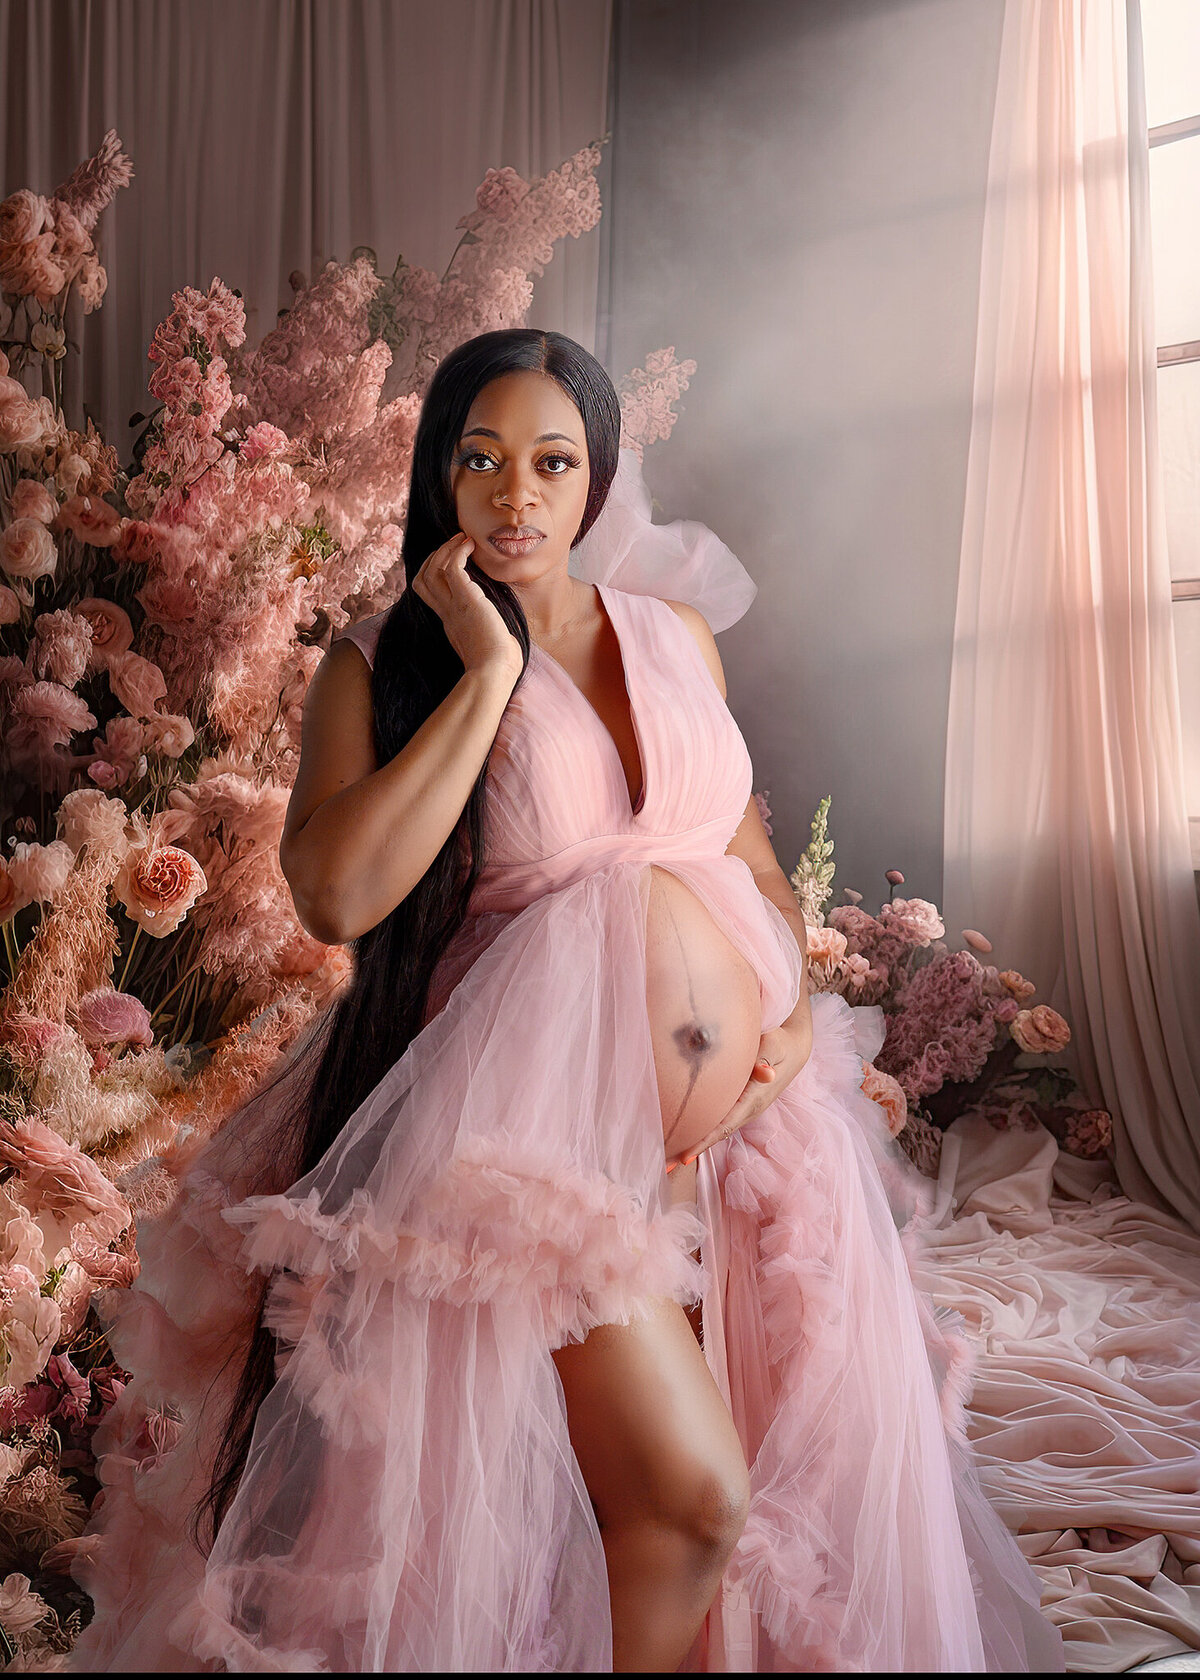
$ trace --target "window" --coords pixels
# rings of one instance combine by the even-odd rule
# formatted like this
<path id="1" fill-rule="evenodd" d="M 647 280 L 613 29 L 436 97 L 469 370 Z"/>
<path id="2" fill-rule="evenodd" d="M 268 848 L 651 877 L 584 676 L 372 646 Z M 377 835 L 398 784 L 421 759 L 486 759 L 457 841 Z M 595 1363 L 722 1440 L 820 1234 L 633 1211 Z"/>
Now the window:
<path id="1" fill-rule="evenodd" d="M 1158 416 L 1181 702 L 1186 784 L 1194 866 L 1200 870 L 1200 4 L 1195 0 L 1141 0 L 1149 152 L 1149 170 L 1158 370 Z"/>

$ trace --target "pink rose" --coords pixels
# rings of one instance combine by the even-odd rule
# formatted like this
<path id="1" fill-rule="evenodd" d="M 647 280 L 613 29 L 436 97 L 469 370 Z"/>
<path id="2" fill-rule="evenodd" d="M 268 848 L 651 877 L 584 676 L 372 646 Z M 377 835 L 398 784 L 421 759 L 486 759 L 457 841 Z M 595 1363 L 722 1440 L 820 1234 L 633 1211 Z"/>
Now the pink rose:
<path id="1" fill-rule="evenodd" d="M 18 623 L 20 616 L 21 604 L 19 598 L 13 590 L 7 586 L 0 585 L 0 625 Z"/>
<path id="2" fill-rule="evenodd" d="M 167 687 L 163 673 L 153 662 L 129 651 L 118 653 L 108 653 L 107 664 L 110 687 L 121 704 L 135 717 L 146 718 L 153 712 L 158 701 L 166 695 Z"/>
<path id="3" fill-rule="evenodd" d="M 175 929 L 207 886 L 205 874 L 198 861 L 183 849 L 172 845 L 162 846 L 149 843 L 130 848 L 112 889 L 132 919 L 156 937 L 163 937 Z"/>
<path id="4" fill-rule="evenodd" d="M 863 1094 L 879 1105 L 883 1112 L 888 1131 L 892 1137 L 896 1137 L 907 1123 L 908 1114 L 905 1093 L 897 1080 L 890 1075 L 878 1069 L 870 1062 L 864 1060 Z"/>
<path id="5" fill-rule="evenodd" d="M 154 1036 L 149 1012 L 139 998 L 102 986 L 79 998 L 75 1011 L 74 1026 L 88 1045 L 117 1044 L 147 1047 L 153 1043 Z"/>
<path id="6" fill-rule="evenodd" d="M 192 744 L 195 738 L 195 732 L 192 724 L 186 716 L 170 714 L 155 714 L 146 719 L 145 740 L 147 747 L 155 748 L 171 758 L 179 758 Z"/>
<path id="7" fill-rule="evenodd" d="M 1022 1051 L 1038 1054 L 1060 1051 L 1070 1040 L 1070 1029 L 1064 1018 L 1045 1004 L 1018 1011 L 1010 1024 L 1010 1032 Z"/>
<path id="8" fill-rule="evenodd" d="M 847 941 L 845 935 L 833 926 L 823 926 L 808 924 L 806 928 L 806 939 L 809 958 L 811 962 L 834 963 L 847 953 Z"/>
<path id="9" fill-rule="evenodd" d="M 57 562 L 57 548 L 46 526 L 35 518 L 14 519 L 0 534 L 0 568 L 11 577 L 31 581 L 40 577 L 53 575 Z"/>
<path id="10" fill-rule="evenodd" d="M 113 655 L 126 652 L 131 646 L 133 635 L 132 625 L 127 613 L 114 602 L 101 598 L 87 597 L 75 603 L 72 610 L 89 621 L 92 631 L 92 669 L 105 668 Z"/>
<path id="11" fill-rule="evenodd" d="M 127 519 L 123 523 L 114 548 L 114 557 L 124 562 L 134 564 L 147 564 L 159 556 L 159 546 L 152 525 L 144 521 Z"/>
<path id="12" fill-rule="evenodd" d="M 57 835 L 75 853 L 87 844 L 98 850 L 122 851 L 126 843 L 125 828 L 128 814 L 122 800 L 109 798 L 97 788 L 81 788 L 67 794 L 60 804 L 57 814 Z"/>
<path id="13" fill-rule="evenodd" d="M 8 875 L 25 902 L 51 903 L 62 890 L 74 864 L 74 854 L 64 842 L 56 840 L 47 845 L 21 842 L 15 845 L 7 862 Z"/>
<path id="14" fill-rule="evenodd" d="M 111 547 L 117 540 L 121 519 L 118 510 L 101 497 L 84 494 L 71 494 L 58 511 L 56 521 L 58 528 L 70 531 L 82 541 L 94 547 Z"/>
<path id="15" fill-rule="evenodd" d="M 45 484 L 38 480 L 26 477 L 17 479 L 11 499 L 12 518 L 32 518 L 48 525 L 57 515 L 59 505 L 57 500 Z"/>

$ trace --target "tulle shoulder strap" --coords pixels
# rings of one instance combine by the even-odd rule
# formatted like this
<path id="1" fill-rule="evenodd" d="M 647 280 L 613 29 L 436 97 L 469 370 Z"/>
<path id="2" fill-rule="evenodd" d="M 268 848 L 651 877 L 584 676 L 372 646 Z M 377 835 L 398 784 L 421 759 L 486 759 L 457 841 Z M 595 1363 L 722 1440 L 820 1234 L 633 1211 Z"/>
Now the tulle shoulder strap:
<path id="1" fill-rule="evenodd" d="M 344 639 L 354 642 L 361 650 L 369 666 L 373 667 L 375 652 L 383 625 L 389 611 L 389 607 L 346 628 L 333 638 L 335 642 Z"/>
<path id="2" fill-rule="evenodd" d="M 656 525 L 651 518 L 651 499 L 636 453 L 622 448 L 616 475 L 601 515 L 570 556 L 569 570 L 584 582 L 604 584 L 629 593 L 683 601 L 700 609 L 714 632 L 728 628 L 746 613 L 758 589 L 741 563 L 711 530 L 696 521 L 682 520 Z"/>

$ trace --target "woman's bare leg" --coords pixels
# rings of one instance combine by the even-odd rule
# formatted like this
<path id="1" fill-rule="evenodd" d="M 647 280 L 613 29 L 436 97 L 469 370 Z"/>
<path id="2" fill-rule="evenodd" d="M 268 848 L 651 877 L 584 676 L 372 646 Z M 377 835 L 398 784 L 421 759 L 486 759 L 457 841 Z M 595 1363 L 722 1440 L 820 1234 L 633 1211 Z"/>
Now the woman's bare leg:
<path id="1" fill-rule="evenodd" d="M 615 1672 L 673 1672 L 694 1642 L 746 1520 L 749 1478 L 739 1438 L 682 1307 L 664 1300 L 648 1320 L 628 1326 L 599 1326 L 580 1344 L 570 1344 L 554 1354 L 565 1395 L 571 1441 L 596 1510 L 606 1555 L 611 1602 Z"/>

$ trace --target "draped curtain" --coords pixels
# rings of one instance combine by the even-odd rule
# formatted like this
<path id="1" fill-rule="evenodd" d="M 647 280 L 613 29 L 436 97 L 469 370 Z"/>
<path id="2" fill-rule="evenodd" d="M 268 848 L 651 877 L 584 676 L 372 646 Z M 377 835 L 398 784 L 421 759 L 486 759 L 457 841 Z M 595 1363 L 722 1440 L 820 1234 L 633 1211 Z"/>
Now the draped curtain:
<path id="1" fill-rule="evenodd" d="M 510 165 L 527 177 L 543 173 L 605 132 L 611 0 L 212 0 L 187 5 L 156 0 L 0 0 L 0 54 L 6 87 L 0 134 L 0 183 L 5 194 L 25 185 L 47 194 L 115 127 L 136 173 L 98 223 L 98 245 L 110 282 L 102 308 L 88 316 L 69 306 L 68 325 L 83 354 L 68 360 L 67 413 L 78 421 L 80 401 L 127 460 L 130 412 L 146 408 L 147 346 L 176 289 L 188 284 L 205 290 L 215 274 L 245 295 L 249 343 L 258 342 L 291 299 L 289 273 L 311 277 L 332 257 L 344 262 L 359 244 L 376 249 L 380 270 L 389 272 L 398 257 L 442 271 L 460 235 L 454 224 L 474 206 L 474 189 L 488 168 Z M 592 349 L 595 327 L 599 231 L 564 241 L 536 290 L 529 323 L 563 330 Z"/>
<path id="2" fill-rule="evenodd" d="M 984 928 L 1004 964 L 1022 968 L 1072 1024 L 1074 1066 L 1086 1090 L 1115 1114 L 1118 1174 L 1128 1195 L 1166 1205 L 1200 1226 L 1200 916 L 1189 850 L 1177 679 L 1156 424 L 1156 361 L 1148 215 L 1148 157 L 1139 0 L 1007 0 L 988 176 L 973 409 L 948 724 L 944 845 L 946 924 Z"/>

